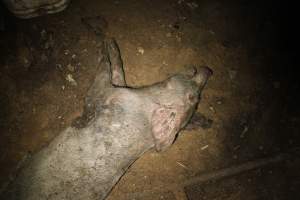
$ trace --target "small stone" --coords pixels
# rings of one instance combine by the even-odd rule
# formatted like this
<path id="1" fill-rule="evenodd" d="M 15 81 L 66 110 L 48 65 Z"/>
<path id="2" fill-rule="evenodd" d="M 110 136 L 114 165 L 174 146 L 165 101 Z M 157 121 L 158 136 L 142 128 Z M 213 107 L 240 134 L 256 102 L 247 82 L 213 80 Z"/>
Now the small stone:
<path id="1" fill-rule="evenodd" d="M 185 3 L 189 6 L 187 7 L 191 7 L 189 8 L 192 9 L 192 10 L 199 7 L 200 6 L 196 3 L 194 2 Z"/>
<path id="2" fill-rule="evenodd" d="M 77 86 L 77 83 L 74 79 L 72 75 L 73 74 L 67 74 L 66 79 L 72 86 Z"/>
<path id="3" fill-rule="evenodd" d="M 215 35 L 215 32 L 211 30 L 207 31 L 212 35 Z"/>
<path id="4" fill-rule="evenodd" d="M 142 47 L 138 47 L 137 49 L 138 53 L 140 53 L 142 56 L 144 53 L 144 49 Z"/>
<path id="5" fill-rule="evenodd" d="M 209 106 L 209 109 L 213 112 L 215 113 L 216 112 L 213 106 Z"/>
<path id="6" fill-rule="evenodd" d="M 67 68 L 70 72 L 74 72 L 75 70 L 75 66 L 74 66 L 70 64 L 69 65 L 68 63 Z"/>
<path id="7" fill-rule="evenodd" d="M 236 70 L 232 70 L 232 69 L 228 71 L 229 75 L 229 77 L 231 80 L 235 79 L 236 75 L 237 75 L 237 71 Z"/>
<path id="8" fill-rule="evenodd" d="M 24 63 L 26 66 L 29 62 L 30 61 L 26 58 L 24 58 Z"/>
<path id="9" fill-rule="evenodd" d="M 60 69 L 58 70 L 63 70 L 62 65 L 60 64 L 56 64 L 56 67 Z"/>
<path id="10" fill-rule="evenodd" d="M 45 38 L 47 33 L 45 29 L 43 29 L 40 33 L 42 38 Z"/>
<path id="11" fill-rule="evenodd" d="M 219 105 L 223 104 L 222 100 L 217 100 L 217 102 L 215 102 Z"/>
<path id="12" fill-rule="evenodd" d="M 248 126 L 245 126 L 241 134 L 240 133 L 240 138 L 244 138 L 246 133 L 247 133 L 249 129 Z"/>
<path id="13" fill-rule="evenodd" d="M 209 146 L 210 145 L 206 145 L 202 147 L 201 146 L 201 150 L 204 150 L 208 148 Z"/>
<path id="14" fill-rule="evenodd" d="M 71 52 L 67 49 L 65 50 L 64 51 L 64 55 L 67 55 Z"/>
<path id="15" fill-rule="evenodd" d="M 72 56 L 72 59 L 75 59 L 76 57 L 76 55 L 74 53 Z"/>

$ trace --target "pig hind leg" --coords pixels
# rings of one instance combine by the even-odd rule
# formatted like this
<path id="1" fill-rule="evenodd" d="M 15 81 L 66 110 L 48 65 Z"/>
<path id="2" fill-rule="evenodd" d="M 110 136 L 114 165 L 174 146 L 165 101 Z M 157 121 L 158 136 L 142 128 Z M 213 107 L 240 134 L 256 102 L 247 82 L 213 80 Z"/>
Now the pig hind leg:
<path id="1" fill-rule="evenodd" d="M 86 127 L 91 120 L 96 116 L 97 108 L 100 107 L 101 103 L 105 98 L 107 94 L 107 90 L 113 87 L 126 87 L 126 84 L 123 67 L 120 51 L 117 44 L 114 39 L 106 39 L 103 43 L 100 50 L 99 56 L 100 64 L 98 73 L 93 84 L 89 90 L 85 99 L 84 110 L 82 115 L 73 121 L 72 126 L 78 128 L 82 128 Z"/>

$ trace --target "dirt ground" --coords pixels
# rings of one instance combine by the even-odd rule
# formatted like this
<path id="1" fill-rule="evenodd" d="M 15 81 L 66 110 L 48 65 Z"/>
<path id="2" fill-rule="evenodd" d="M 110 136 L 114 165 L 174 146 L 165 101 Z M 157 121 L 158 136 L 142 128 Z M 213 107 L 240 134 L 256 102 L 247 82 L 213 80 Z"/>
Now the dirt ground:
<path id="1" fill-rule="evenodd" d="M 288 39 L 282 36 L 277 23 L 277 10 L 265 3 L 248 1 L 166 0 L 128 0 L 124 1 L 96 0 L 87 1 L 74 0 L 64 12 L 28 20 L 16 19 L 10 16 L 5 17 L 5 31 L 0 32 L 0 164 L 0 185 L 2 189 L 15 172 L 21 160 L 42 148 L 62 130 L 71 124 L 72 120 L 81 114 L 84 97 L 95 76 L 97 65 L 97 46 L 101 38 L 83 24 L 82 18 L 99 16 L 99 25 L 107 35 L 116 38 L 121 50 L 128 86 L 140 86 L 155 83 L 183 69 L 185 65 L 207 65 L 213 69 L 214 74 L 203 92 L 201 102 L 197 111 L 213 121 L 212 128 L 183 131 L 170 149 L 162 153 L 148 152 L 133 164 L 113 190 L 108 200 L 138 200 L 175 199 L 174 194 L 167 189 L 169 185 L 178 184 L 202 174 L 248 161 L 282 153 L 289 153 L 293 156 L 286 161 L 221 180 L 187 186 L 185 192 L 190 200 L 219 199 L 234 200 L 271 199 L 278 200 L 299 198 L 300 175 L 299 148 L 299 99 L 297 95 L 299 84 L 293 70 L 295 54 L 285 43 Z"/>

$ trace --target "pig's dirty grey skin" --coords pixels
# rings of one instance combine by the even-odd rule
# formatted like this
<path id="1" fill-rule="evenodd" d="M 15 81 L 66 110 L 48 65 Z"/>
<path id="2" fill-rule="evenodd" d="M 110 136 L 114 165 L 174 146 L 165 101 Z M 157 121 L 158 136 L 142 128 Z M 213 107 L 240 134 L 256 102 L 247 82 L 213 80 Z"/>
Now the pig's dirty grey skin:
<path id="1" fill-rule="evenodd" d="M 85 110 L 81 118 L 77 119 L 72 126 L 66 129 L 47 146 L 35 155 L 31 159 L 25 166 L 13 184 L 14 188 L 10 191 L 11 199 L 28 200 L 104 200 L 111 190 L 132 163 L 146 151 L 154 147 L 159 151 L 164 150 L 172 144 L 176 135 L 186 124 L 195 110 L 199 100 L 200 93 L 212 72 L 208 67 L 192 67 L 182 74 L 175 75 L 164 81 L 153 85 L 140 88 L 128 88 L 126 84 L 119 50 L 114 40 L 109 39 L 104 41 L 100 55 L 99 72 L 87 94 Z"/>

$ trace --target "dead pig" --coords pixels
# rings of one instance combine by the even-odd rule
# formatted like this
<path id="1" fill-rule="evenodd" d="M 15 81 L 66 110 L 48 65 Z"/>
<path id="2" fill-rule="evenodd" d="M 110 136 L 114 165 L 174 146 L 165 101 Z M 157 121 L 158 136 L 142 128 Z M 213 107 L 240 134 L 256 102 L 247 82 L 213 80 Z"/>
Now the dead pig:
<path id="1" fill-rule="evenodd" d="M 200 93 L 212 72 L 209 68 L 205 67 L 198 68 L 192 67 L 184 73 L 173 76 L 162 82 L 149 86 L 138 88 L 131 88 L 126 86 L 122 63 L 118 47 L 114 40 L 105 40 L 101 48 L 99 70 L 85 100 L 85 108 L 82 117 L 74 121 L 73 126 L 69 127 L 58 136 L 46 147 L 33 156 L 20 172 L 4 199 L 33 200 L 83 200 L 94 200 L 104 199 L 132 163 L 146 151 L 154 147 L 159 151 L 168 148 L 173 142 L 177 133 L 185 126 L 192 115 L 199 101 Z"/>

